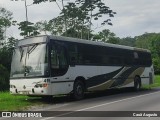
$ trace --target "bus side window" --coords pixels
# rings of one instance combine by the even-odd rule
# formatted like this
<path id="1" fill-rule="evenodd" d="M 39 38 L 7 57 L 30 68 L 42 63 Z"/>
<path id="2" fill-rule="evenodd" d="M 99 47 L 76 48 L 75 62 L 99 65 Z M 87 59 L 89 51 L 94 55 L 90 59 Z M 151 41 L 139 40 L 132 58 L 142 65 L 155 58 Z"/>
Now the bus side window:
<path id="1" fill-rule="evenodd" d="M 67 61 L 64 47 L 59 46 L 58 49 L 58 55 L 59 67 L 62 69 L 67 67 Z"/>
<path id="2" fill-rule="evenodd" d="M 68 64 L 67 59 L 66 50 L 64 46 L 59 42 L 56 43 L 56 42 L 52 44 L 51 51 L 51 70 L 52 76 L 59 76 L 63 75 L 67 72 L 68 68 Z"/>
<path id="3" fill-rule="evenodd" d="M 56 45 L 56 48 L 55 45 L 53 45 L 51 51 L 51 64 L 52 66 L 50 67 L 55 68 L 65 68 L 63 67 L 67 66 L 67 62 L 65 50 L 63 46 Z"/>
<path id="4" fill-rule="evenodd" d="M 59 61 L 57 52 L 55 46 L 52 46 L 51 53 L 51 68 L 55 69 L 53 68 L 59 68 Z"/>
<path id="5" fill-rule="evenodd" d="M 70 61 L 71 64 L 77 64 L 78 62 L 78 56 L 77 45 L 72 43 L 70 43 L 68 48 Z"/>

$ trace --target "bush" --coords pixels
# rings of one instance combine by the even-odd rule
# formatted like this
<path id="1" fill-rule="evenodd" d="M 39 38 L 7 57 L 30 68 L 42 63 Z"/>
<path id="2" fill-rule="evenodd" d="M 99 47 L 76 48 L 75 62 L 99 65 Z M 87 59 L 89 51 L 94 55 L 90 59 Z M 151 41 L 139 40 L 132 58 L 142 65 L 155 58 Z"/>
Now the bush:
<path id="1" fill-rule="evenodd" d="M 160 57 L 156 57 L 158 56 L 154 57 L 153 56 L 152 62 L 153 62 L 155 74 L 159 75 L 160 73 Z"/>
<path id="2" fill-rule="evenodd" d="M 7 69 L 2 65 L 0 63 L 0 91 L 4 91 L 9 90 L 9 73 Z"/>

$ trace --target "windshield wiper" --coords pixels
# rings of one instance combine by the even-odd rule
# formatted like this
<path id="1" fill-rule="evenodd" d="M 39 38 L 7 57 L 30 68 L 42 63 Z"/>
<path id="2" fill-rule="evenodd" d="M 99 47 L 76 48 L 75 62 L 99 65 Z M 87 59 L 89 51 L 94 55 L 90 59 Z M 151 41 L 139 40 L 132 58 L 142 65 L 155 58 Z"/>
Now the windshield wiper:
<path id="1" fill-rule="evenodd" d="M 20 58 L 20 62 L 21 62 L 23 57 L 24 51 L 21 46 L 19 49 L 21 55 Z"/>
<path id="2" fill-rule="evenodd" d="M 38 45 L 39 44 L 36 44 L 34 45 L 29 49 L 27 53 L 28 53 L 28 57 L 29 59 L 29 54 L 31 54 L 35 49 Z"/>

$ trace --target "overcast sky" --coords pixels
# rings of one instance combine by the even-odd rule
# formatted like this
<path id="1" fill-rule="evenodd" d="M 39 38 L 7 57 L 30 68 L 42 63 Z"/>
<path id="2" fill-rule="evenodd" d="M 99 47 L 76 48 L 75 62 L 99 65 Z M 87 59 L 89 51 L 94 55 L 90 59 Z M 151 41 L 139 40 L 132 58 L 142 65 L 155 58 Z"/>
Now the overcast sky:
<path id="1" fill-rule="evenodd" d="M 103 0 L 106 4 L 108 6 L 114 11 L 117 12 L 117 16 L 116 14 L 114 18 L 110 18 L 112 19 L 113 26 L 105 26 L 100 29 L 109 29 L 113 32 L 119 37 L 125 37 L 129 36 L 133 37 L 139 35 L 140 35 L 146 32 L 154 32 L 159 33 L 160 31 L 160 0 Z M 29 21 L 36 22 L 43 20 L 49 20 L 59 15 L 60 11 L 55 2 L 48 2 L 44 3 L 40 3 L 42 4 L 28 6 L 28 15 Z M 4 0 L 0 0 L 0 7 L 3 7 L 13 12 L 13 15 L 14 19 L 18 21 L 18 22 L 26 20 L 25 16 L 25 12 L 24 1 L 20 0 L 18 1 Z M 14 37 L 19 38 L 19 32 L 16 27 L 13 27 L 8 30 L 7 34 Z M 28 5 L 32 4 L 32 0 L 27 0 L 27 5 Z M 70 1 L 68 0 L 67 0 L 65 1 Z"/>

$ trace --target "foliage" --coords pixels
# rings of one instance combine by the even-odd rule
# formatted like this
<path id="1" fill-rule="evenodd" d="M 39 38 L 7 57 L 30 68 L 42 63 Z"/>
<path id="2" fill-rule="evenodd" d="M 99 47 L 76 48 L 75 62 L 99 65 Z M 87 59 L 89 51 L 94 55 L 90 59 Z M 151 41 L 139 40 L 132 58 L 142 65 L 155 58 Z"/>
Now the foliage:
<path id="1" fill-rule="evenodd" d="M 1 64 L 0 65 L 0 91 L 4 91 L 9 89 L 9 73 L 7 69 Z"/>
<path id="2" fill-rule="evenodd" d="M 9 11 L 4 8 L 1 8 L 0 6 L 0 90 L 8 90 L 9 86 L 9 76 L 11 61 L 12 53 L 12 49 L 14 46 L 16 40 L 12 37 L 8 38 L 5 33 L 7 28 L 11 26 L 11 25 L 15 25 L 16 23 L 16 21 L 11 20 L 13 19 L 12 16 L 12 12 Z"/>
<path id="3" fill-rule="evenodd" d="M 145 34 L 135 37 L 136 41 L 136 43 L 135 43 L 137 47 L 147 49 L 149 49 L 151 43 L 151 39 L 152 39 L 154 33 L 145 33 Z"/>
<path id="4" fill-rule="evenodd" d="M 160 74 L 160 34 L 158 35 L 157 35 L 154 37 L 153 38 L 151 42 L 151 44 L 150 47 L 151 45 L 150 49 L 152 53 L 154 68 L 155 68 L 155 72 L 156 74 Z"/>
<path id="5" fill-rule="evenodd" d="M 38 3 L 49 1 L 47 0 L 33 0 L 33 4 L 40 4 Z M 49 0 L 50 2 L 55 1 L 57 0 Z"/>
<path id="6" fill-rule="evenodd" d="M 7 50 L 9 49 L 3 48 L 1 49 L 0 50 L 0 64 L 1 64 L 9 71 L 10 70 L 11 60 L 12 55 L 11 51 Z M 0 73 L 0 75 L 1 75 L 1 74 Z"/>
<path id="7" fill-rule="evenodd" d="M 100 19 L 99 18 L 103 17 L 103 15 L 109 15 L 109 17 L 114 17 L 114 14 L 116 14 L 116 12 L 114 12 L 107 6 L 106 6 L 104 2 L 101 1 L 103 0 L 77 0 L 75 1 L 78 7 L 82 12 L 82 14 L 84 10 L 85 12 L 84 16 L 85 15 L 83 19 L 85 18 L 86 21 L 90 23 L 88 24 L 92 24 L 92 19 L 96 21 Z M 110 21 L 112 20 L 109 19 L 104 20 L 101 24 L 103 25 L 107 23 L 108 24 L 109 22 L 109 25 L 112 25 Z M 73 2 L 72 4 L 74 4 Z"/>
<path id="8" fill-rule="evenodd" d="M 100 28 L 105 25 L 112 25 L 110 17 L 114 17 L 116 13 L 103 3 L 105 2 L 101 0 L 74 0 L 74 2 L 67 2 L 64 6 L 64 0 L 61 0 L 62 5 L 61 9 L 56 0 L 51 0 L 50 1 L 51 2 L 55 2 L 61 10 L 60 15 L 48 21 L 45 20 L 37 22 L 35 25 L 34 23 L 27 21 L 23 21 L 17 24 L 16 23 L 16 21 L 13 21 L 12 14 L 12 12 L 0 7 L 0 45 L 3 45 L 1 49 L 0 50 L 0 80 L 2 80 L 0 84 L 1 84 L 3 80 L 3 84 L 7 84 L 3 89 L 5 89 L 8 87 L 8 81 L 9 75 L 11 62 L 12 52 L 16 39 L 12 37 L 8 38 L 7 42 L 1 41 L 5 39 L 5 34 L 6 29 L 13 25 L 17 25 L 19 26 L 19 30 L 22 30 L 21 31 L 20 35 L 25 37 L 30 36 L 32 36 L 40 34 L 40 32 L 44 32 L 46 34 L 58 35 L 63 36 L 86 39 L 96 41 L 100 41 L 109 43 L 118 44 L 147 49 L 151 50 L 155 72 L 156 74 L 160 74 L 160 48 L 159 50 L 160 42 L 160 33 L 145 33 L 142 35 L 134 37 L 118 38 L 114 33 L 107 29 L 102 30 L 97 33 L 94 32 L 95 29 Z M 46 2 L 50 0 L 34 0 L 33 1 L 34 4 L 39 4 L 43 2 Z M 96 24 L 98 26 L 93 26 Z M 102 19 L 102 18 L 102 17 L 106 19 Z"/>
<path id="9" fill-rule="evenodd" d="M 94 41 L 98 41 L 110 43 L 115 44 L 119 44 L 119 38 L 117 38 L 115 34 L 108 29 L 105 29 L 99 32 L 99 33 L 94 35 L 93 38 Z"/>
<path id="10" fill-rule="evenodd" d="M 8 41 L 3 48 L 0 49 L 0 91 L 8 90 L 9 86 L 9 75 L 11 64 L 12 54 L 12 50 L 14 49 L 12 49 L 15 45 L 16 39 L 12 37 L 11 37 L 6 41 Z"/>
<path id="11" fill-rule="evenodd" d="M 35 24 L 27 21 L 22 21 L 24 22 L 21 22 L 18 24 L 19 26 L 18 30 L 19 28 L 21 31 L 20 35 L 26 37 L 30 36 L 34 36 L 40 34 L 38 31 L 38 29 L 33 25 Z"/>
<path id="12" fill-rule="evenodd" d="M 4 38 L 4 34 L 7 28 L 11 26 L 12 24 L 12 20 L 11 22 L 12 18 L 12 12 L 9 11 L 4 8 L 0 7 L 0 40 L 3 40 Z"/>
<path id="13" fill-rule="evenodd" d="M 153 62 L 155 74 L 160 74 L 160 57 L 153 57 L 152 62 Z"/>
<path id="14" fill-rule="evenodd" d="M 46 21 L 40 21 L 35 24 L 35 29 L 36 27 L 39 31 L 40 32 L 44 32 L 46 34 L 58 35 L 62 35 L 64 33 L 63 29 L 64 31 L 64 26 L 62 26 L 62 22 L 63 22 L 61 17 L 58 17 L 53 19 L 49 21 L 44 20 Z"/>
<path id="15" fill-rule="evenodd" d="M 39 30 L 43 30 L 46 33 L 45 31 L 49 31 L 51 34 L 67 36 L 79 38 L 91 39 L 92 37 L 93 32 L 91 26 L 93 26 L 93 22 L 97 21 L 98 20 L 102 17 L 108 15 L 108 17 L 114 17 L 114 14 L 116 14 L 116 12 L 114 12 L 100 0 L 75 0 L 75 2 L 68 2 L 65 6 L 62 0 L 62 3 L 63 9 L 59 8 L 61 9 L 61 12 L 59 16 L 55 18 L 54 18 L 47 23 L 48 22 L 38 22 L 37 24 L 38 26 L 36 27 L 41 29 Z M 111 21 L 112 20 L 107 18 L 107 19 L 100 23 L 100 26 L 108 25 L 112 25 Z M 34 0 L 33 4 L 38 4 L 42 2 L 46 2 L 46 0 Z M 52 0 L 52 1 L 57 2 L 56 0 Z M 44 27 L 46 26 L 51 26 L 49 27 Z"/>
<path id="16" fill-rule="evenodd" d="M 102 16 L 110 14 L 109 15 L 109 17 L 114 17 L 115 12 L 114 12 L 107 7 L 101 0 L 76 0 L 75 3 L 73 2 L 68 3 L 64 8 L 61 13 L 61 17 L 64 18 L 65 16 L 66 20 L 66 30 L 73 30 L 77 32 L 78 33 L 83 34 L 80 36 L 83 36 L 84 30 L 85 32 L 88 28 L 88 39 L 92 38 L 91 37 L 90 35 L 92 31 L 91 25 L 92 26 L 93 26 L 93 22 L 99 20 Z M 108 19 L 99 24 L 103 25 L 107 24 L 111 25 L 110 19 Z M 67 33 L 66 36 L 68 36 Z"/>
<path id="17" fill-rule="evenodd" d="M 54 29 L 54 27 L 52 27 L 52 25 L 45 20 L 46 21 L 40 21 L 38 22 L 34 25 L 37 30 L 39 30 L 39 32 L 44 32 L 47 36 L 47 32 L 49 32 L 51 34 Z"/>
<path id="18" fill-rule="evenodd" d="M 18 40 L 13 37 L 9 37 L 6 44 L 5 48 L 6 48 L 11 54 L 14 47 L 15 47 L 15 45 L 16 41 Z"/>
<path id="19" fill-rule="evenodd" d="M 160 42 L 160 33 L 146 33 L 140 36 L 135 37 L 136 39 L 136 46 L 141 48 L 148 49 L 151 51 L 152 55 L 152 58 L 154 59 L 152 59 L 155 71 L 156 74 L 160 74 L 160 61 L 159 63 L 160 59 L 160 48 L 159 50 Z"/>
<path id="20" fill-rule="evenodd" d="M 128 46 L 135 47 L 135 45 L 136 39 L 131 37 L 125 37 L 127 38 L 123 38 L 119 40 L 119 44 L 121 45 L 125 45 Z"/>
<path id="21" fill-rule="evenodd" d="M 112 37 L 106 42 L 113 44 L 119 44 L 119 38 L 117 37 Z"/>

